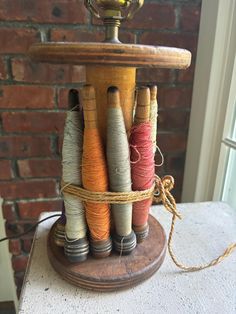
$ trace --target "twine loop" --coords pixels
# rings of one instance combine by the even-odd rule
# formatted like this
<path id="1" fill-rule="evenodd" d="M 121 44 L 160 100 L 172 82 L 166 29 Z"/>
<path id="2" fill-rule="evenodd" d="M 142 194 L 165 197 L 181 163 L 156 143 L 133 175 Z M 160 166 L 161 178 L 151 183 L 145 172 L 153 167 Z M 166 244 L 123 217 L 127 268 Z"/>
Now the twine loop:
<path id="1" fill-rule="evenodd" d="M 151 188 L 144 191 L 118 192 L 93 192 L 89 191 L 77 186 L 68 183 L 62 182 L 62 189 L 63 193 L 67 193 L 78 197 L 82 201 L 94 203 L 105 203 L 122 204 L 140 201 L 152 197 L 154 202 L 158 203 L 162 202 L 166 210 L 172 214 L 172 219 L 171 226 L 168 239 L 168 250 L 172 260 L 176 266 L 185 271 L 196 271 L 204 269 L 218 264 L 224 259 L 232 253 L 236 248 L 236 242 L 228 246 L 222 255 L 213 260 L 209 263 L 201 265 L 195 266 L 187 266 L 179 262 L 176 257 L 173 251 L 172 244 L 174 230 L 175 224 L 177 218 L 182 219 L 181 214 L 178 212 L 175 199 L 174 198 L 170 191 L 174 188 L 174 178 L 169 175 L 165 176 L 161 179 L 160 177 L 156 175 L 154 184 Z"/>
<path id="2" fill-rule="evenodd" d="M 174 185 L 174 179 L 173 177 L 169 175 L 165 176 L 161 179 L 160 177 L 156 175 L 155 178 L 155 187 L 154 191 L 153 200 L 156 204 L 162 202 L 166 210 L 170 212 L 172 215 L 176 216 L 180 219 L 182 219 L 180 214 L 177 210 L 176 203 L 174 198 L 170 192 L 173 189 Z"/>
<path id="3" fill-rule="evenodd" d="M 157 175 L 155 180 L 156 184 L 154 191 L 154 201 L 158 203 L 161 201 L 167 211 L 169 211 L 172 215 L 172 219 L 171 226 L 168 239 L 168 251 L 174 264 L 181 269 L 189 272 L 198 271 L 218 264 L 224 259 L 230 255 L 236 248 L 236 243 L 229 245 L 226 249 L 223 254 L 218 257 L 210 262 L 209 263 L 195 266 L 187 266 L 178 261 L 173 251 L 172 244 L 174 230 L 176 218 L 182 219 L 180 213 L 178 213 L 176 203 L 174 198 L 170 192 L 174 185 L 174 178 L 168 175 L 160 179 Z"/>

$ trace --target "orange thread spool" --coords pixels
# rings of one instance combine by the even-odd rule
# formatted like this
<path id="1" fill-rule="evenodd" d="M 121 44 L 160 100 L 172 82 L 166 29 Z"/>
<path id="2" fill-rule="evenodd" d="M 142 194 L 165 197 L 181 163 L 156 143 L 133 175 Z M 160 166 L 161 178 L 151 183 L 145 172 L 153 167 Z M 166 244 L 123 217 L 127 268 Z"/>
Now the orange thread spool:
<path id="1" fill-rule="evenodd" d="M 105 156 L 103 150 L 102 142 L 97 125 L 97 118 L 95 94 L 94 88 L 90 85 L 85 85 L 82 90 L 82 97 L 84 113 L 84 120 L 85 124 L 83 149 L 82 164 L 82 180 L 84 188 L 90 191 L 101 192 L 108 191 L 108 179 Z M 91 251 L 95 257 L 104 257 L 109 255 L 111 251 L 110 226 L 110 213 L 109 204 L 96 204 L 87 202 L 85 203 L 86 213 L 86 217 L 91 237 Z"/>

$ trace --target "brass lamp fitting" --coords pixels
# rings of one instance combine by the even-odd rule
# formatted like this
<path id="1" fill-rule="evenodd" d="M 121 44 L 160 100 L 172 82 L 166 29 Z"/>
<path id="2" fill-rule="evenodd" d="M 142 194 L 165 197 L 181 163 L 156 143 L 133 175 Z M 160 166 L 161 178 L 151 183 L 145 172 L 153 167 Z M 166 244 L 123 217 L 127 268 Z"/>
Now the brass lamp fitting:
<path id="1" fill-rule="evenodd" d="M 120 43 L 118 36 L 118 32 L 121 22 L 127 20 L 132 19 L 135 13 L 143 6 L 144 0 L 84 0 L 85 5 L 87 9 L 91 12 L 91 14 L 98 18 L 102 20 L 105 26 L 105 42 L 116 43 Z"/>

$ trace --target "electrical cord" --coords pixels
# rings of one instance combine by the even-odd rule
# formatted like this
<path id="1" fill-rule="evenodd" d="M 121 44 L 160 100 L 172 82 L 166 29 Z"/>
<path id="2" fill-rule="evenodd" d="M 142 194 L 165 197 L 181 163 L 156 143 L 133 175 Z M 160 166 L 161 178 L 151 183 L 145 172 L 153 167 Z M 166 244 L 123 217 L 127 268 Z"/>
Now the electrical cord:
<path id="1" fill-rule="evenodd" d="M 1 239 L 0 238 L 0 242 L 2 242 L 6 240 L 14 239 L 19 238 L 24 235 L 35 229 L 38 225 L 47 220 L 52 218 L 61 216 L 61 214 L 55 214 L 53 215 L 52 215 L 41 220 L 36 223 L 27 230 L 24 232 L 19 234 L 6 237 L 5 237 Z"/>

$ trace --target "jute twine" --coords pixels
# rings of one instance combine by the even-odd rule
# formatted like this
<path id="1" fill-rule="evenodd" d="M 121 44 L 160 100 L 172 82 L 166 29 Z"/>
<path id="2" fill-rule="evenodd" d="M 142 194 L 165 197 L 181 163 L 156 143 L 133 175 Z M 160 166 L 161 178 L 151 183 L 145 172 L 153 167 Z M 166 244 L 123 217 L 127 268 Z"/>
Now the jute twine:
<path id="1" fill-rule="evenodd" d="M 151 188 L 144 191 L 120 192 L 104 192 L 104 193 L 88 191 L 80 187 L 68 183 L 62 182 L 62 189 L 63 193 L 67 193 L 78 197 L 82 201 L 87 201 L 93 203 L 101 203 L 122 204 L 140 201 L 152 197 L 154 202 L 158 203 L 162 202 L 166 210 L 172 214 L 172 220 L 168 240 L 168 250 L 172 260 L 176 266 L 185 271 L 191 272 L 200 270 L 214 266 L 220 263 L 224 259 L 230 255 L 236 248 L 236 243 L 229 245 L 223 253 L 218 257 L 210 262 L 206 264 L 199 265 L 193 266 L 187 266 L 178 261 L 173 251 L 172 244 L 175 225 L 177 218 L 182 219 L 180 213 L 178 212 L 175 200 L 173 196 L 170 192 L 174 186 L 174 178 L 171 176 L 164 176 L 162 179 L 156 175 L 155 180 L 155 184 Z"/>

